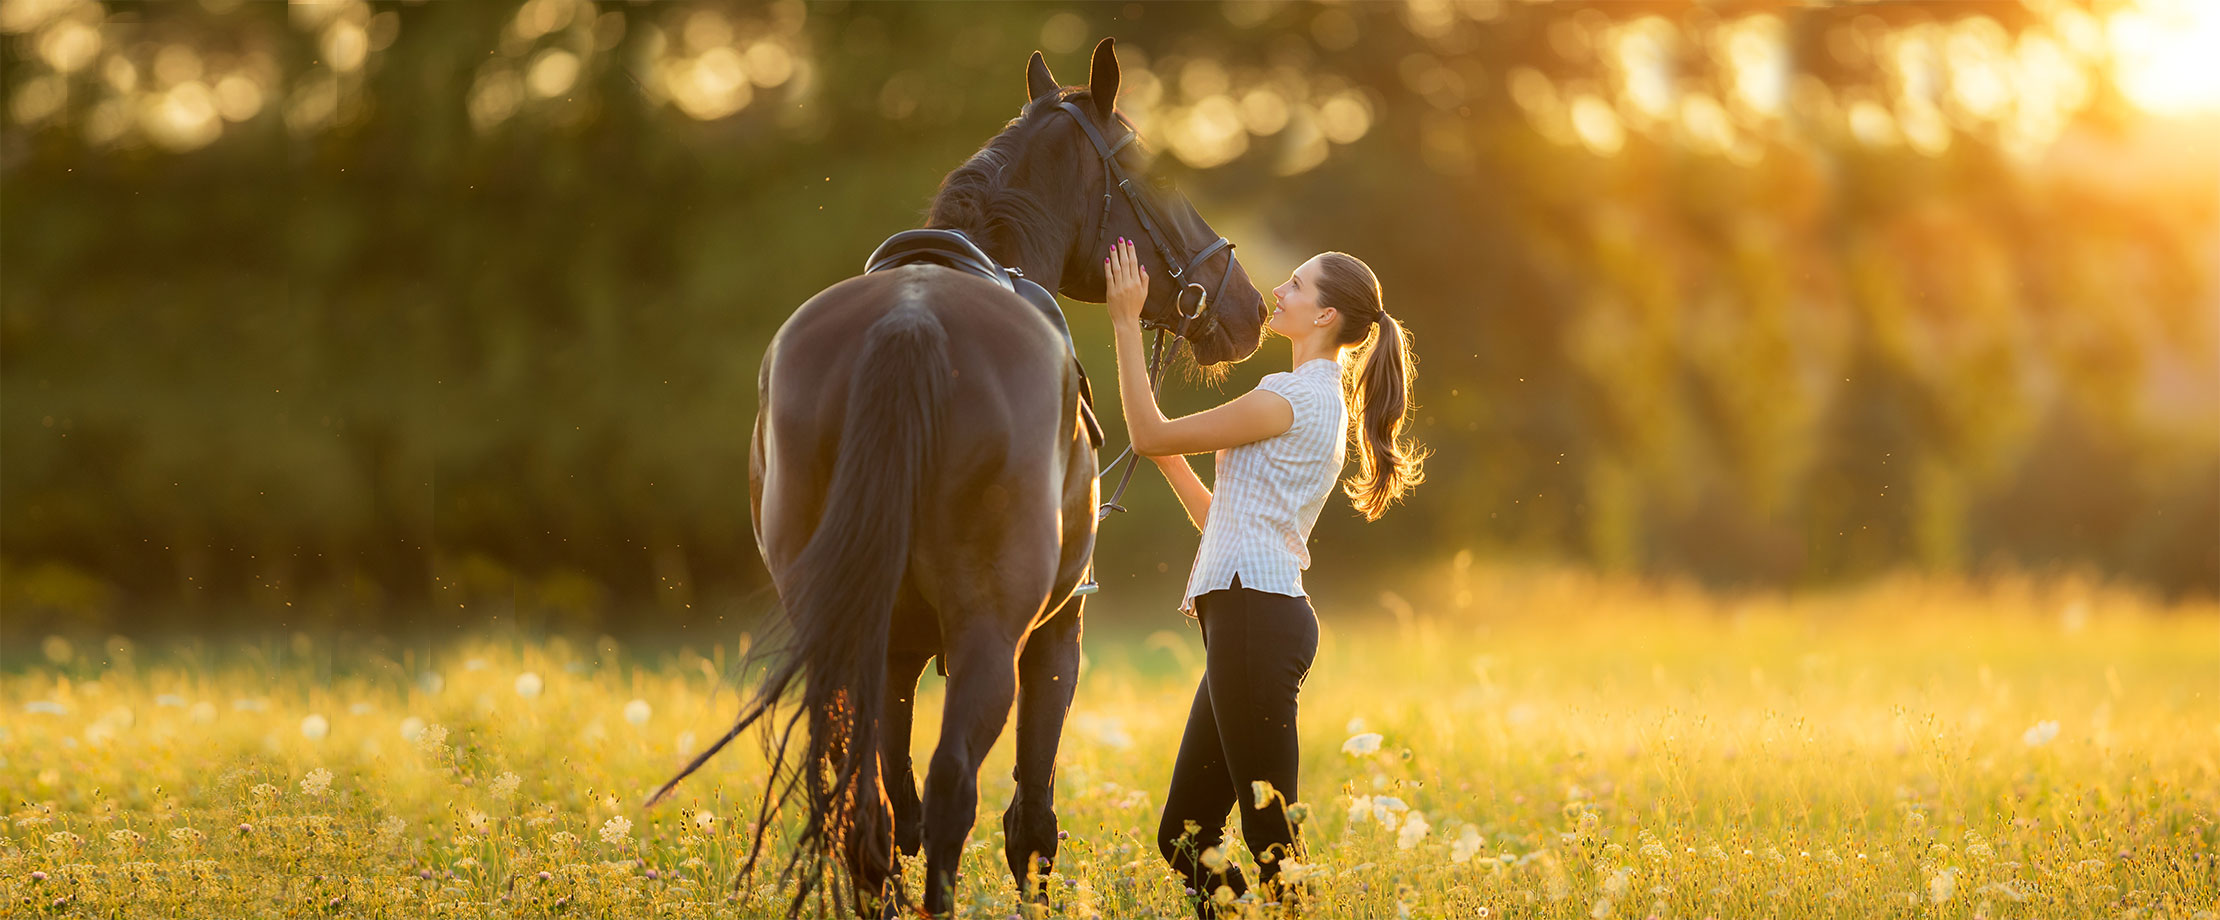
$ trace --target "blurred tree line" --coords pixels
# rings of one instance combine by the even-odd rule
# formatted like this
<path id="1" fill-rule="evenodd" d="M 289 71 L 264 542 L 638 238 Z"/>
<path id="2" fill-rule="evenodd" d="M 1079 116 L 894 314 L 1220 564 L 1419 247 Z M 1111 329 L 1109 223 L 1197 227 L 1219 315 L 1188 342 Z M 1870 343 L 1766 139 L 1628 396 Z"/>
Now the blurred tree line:
<path id="1" fill-rule="evenodd" d="M 0 594 L 5 631 L 477 624 L 495 618 L 560 629 L 702 626 L 770 603 L 746 517 L 746 449 L 761 348 L 794 305 L 855 270 L 874 242 L 918 223 L 936 182 L 1018 111 L 1025 55 L 1042 46 L 1065 82 L 1082 82 L 1092 39 L 1115 34 L 1127 67 L 1126 104 L 1174 174 L 1267 287 L 1313 251 L 1346 249 L 1374 265 L 1421 358 L 1416 434 L 1437 452 L 1416 501 L 1367 529 L 1341 504 L 1318 527 L 1323 576 L 1465 551 L 1778 586 L 1828 584 L 1897 568 L 2080 567 L 2179 593 L 2220 593 L 2220 180 L 2213 110 L 2161 119 L 2124 94 L 2116 52 L 2079 31 L 2125 8 L 1977 3 L 1811 9 L 1762 4 L 1082 4 L 176 3 L 8 0 L 0 9 L 9 109 L 0 158 Z M 1107 524 L 1098 556 L 1106 585 L 1135 602 L 1174 594 L 1192 551 L 1166 490 L 1144 480 L 1134 513 Z M 1167 409 L 1193 410 L 1238 391 L 1285 360 L 1274 344 L 1215 390 L 1175 384 Z M 1106 374 L 1112 359 L 1098 308 L 1068 304 L 1088 362 Z M 1964 60 L 2001 53 L 2002 103 Z"/>

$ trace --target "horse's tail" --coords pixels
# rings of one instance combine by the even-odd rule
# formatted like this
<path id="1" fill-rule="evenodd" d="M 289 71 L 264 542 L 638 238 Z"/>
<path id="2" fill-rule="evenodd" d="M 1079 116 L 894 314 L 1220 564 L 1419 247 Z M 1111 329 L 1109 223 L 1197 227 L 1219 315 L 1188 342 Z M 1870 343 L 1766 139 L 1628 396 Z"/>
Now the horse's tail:
<path id="1" fill-rule="evenodd" d="M 945 390 L 953 374 L 945 330 L 930 310 L 902 304 L 867 329 L 854 369 L 826 504 L 814 534 L 784 575 L 782 597 L 788 642 L 730 731 L 654 794 L 651 805 L 738 734 L 777 706 L 797 679 L 802 683 L 800 705 L 772 735 L 770 777 L 754 843 L 741 872 L 753 870 L 771 818 L 800 785 L 807 792 L 808 819 L 785 870 L 797 884 L 790 912 L 799 913 L 830 865 L 849 865 L 866 878 L 886 878 L 893 870 L 894 833 L 891 806 L 882 784 L 880 756 L 890 625 L 898 588 L 905 573 L 921 486 L 936 450 Z M 803 756 L 790 764 L 786 756 L 795 724 L 807 720 Z"/>

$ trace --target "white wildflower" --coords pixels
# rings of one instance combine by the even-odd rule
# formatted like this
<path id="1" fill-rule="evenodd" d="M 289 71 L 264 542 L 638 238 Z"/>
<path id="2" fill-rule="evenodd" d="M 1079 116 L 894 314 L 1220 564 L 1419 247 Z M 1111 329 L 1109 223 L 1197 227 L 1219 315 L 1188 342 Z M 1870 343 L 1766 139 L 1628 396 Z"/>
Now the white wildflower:
<path id="1" fill-rule="evenodd" d="M 1466 863 L 1473 859 L 1483 844 L 1482 836 L 1475 825 L 1467 824 L 1462 827 L 1458 838 L 1451 846 L 1451 858 L 1454 863 L 1461 864 Z"/>
<path id="2" fill-rule="evenodd" d="M 1362 756 L 1375 753 L 1381 748 L 1382 736 L 1378 733 L 1368 732 L 1355 735 L 1346 740 L 1341 749 L 1342 753 L 1351 756 Z"/>
<path id="3" fill-rule="evenodd" d="M 1253 780 L 1251 786 L 1256 809 L 1262 809 L 1268 807 L 1273 799 L 1277 795 L 1275 787 L 1269 781 L 1261 780 Z"/>
<path id="4" fill-rule="evenodd" d="M 2037 748 L 2048 744 L 2055 740 L 2059 733 L 2059 723 L 2054 720 L 2043 720 L 2026 730 L 2022 737 L 2023 743 L 2029 748 Z"/>
<path id="5" fill-rule="evenodd" d="M 389 815 L 376 826 L 376 832 L 383 841 L 389 844 L 396 842 L 401 838 L 407 827 L 407 822 L 402 818 L 396 815 Z"/>
<path id="6" fill-rule="evenodd" d="M 321 797 L 328 792 L 334 775 L 327 769 L 319 767 L 306 775 L 299 783 L 299 787 L 304 795 L 315 797 Z"/>
<path id="7" fill-rule="evenodd" d="M 303 718 L 300 724 L 300 731 L 303 736 L 313 741 L 320 740 L 327 736 L 329 729 L 329 721 L 322 715 L 313 713 Z"/>
<path id="8" fill-rule="evenodd" d="M 528 699 L 537 697 L 543 691 L 544 681 L 536 672 L 527 671 L 517 676 L 514 682 L 515 692 L 520 696 Z"/>
<path id="9" fill-rule="evenodd" d="M 421 751 L 427 754 L 436 755 L 443 752 L 446 747 L 446 739 L 448 735 L 448 731 L 444 726 L 433 724 L 424 727 L 415 740 L 416 744 Z"/>
<path id="10" fill-rule="evenodd" d="M 514 796 L 521 784 L 521 778 L 513 772 L 504 772 L 492 780 L 490 784 L 490 794 L 497 799 L 507 799 Z"/>
<path id="11" fill-rule="evenodd" d="M 626 721 L 636 726 L 645 724 L 650 719 L 652 712 L 650 705 L 644 699 L 633 699 L 624 706 L 623 715 Z"/>
<path id="12" fill-rule="evenodd" d="M 1431 829 L 1422 812 L 1412 811 L 1405 816 L 1398 835 L 1397 844 L 1399 850 L 1408 850 L 1414 848 L 1428 834 Z"/>
<path id="13" fill-rule="evenodd" d="M 1929 879 L 1928 892 L 1930 900 L 1937 904 L 1948 902 L 1954 894 L 1956 883 L 1957 869 L 1947 868 L 1938 872 Z"/>
<path id="14" fill-rule="evenodd" d="M 611 817 L 599 830 L 599 835 L 604 842 L 612 844 L 620 844 L 627 841 L 632 824 L 628 819 L 620 815 Z"/>
<path id="15" fill-rule="evenodd" d="M 407 716 L 399 724 L 399 732 L 404 739 L 410 742 L 415 742 L 421 737 L 427 726 L 424 720 L 415 716 Z"/>

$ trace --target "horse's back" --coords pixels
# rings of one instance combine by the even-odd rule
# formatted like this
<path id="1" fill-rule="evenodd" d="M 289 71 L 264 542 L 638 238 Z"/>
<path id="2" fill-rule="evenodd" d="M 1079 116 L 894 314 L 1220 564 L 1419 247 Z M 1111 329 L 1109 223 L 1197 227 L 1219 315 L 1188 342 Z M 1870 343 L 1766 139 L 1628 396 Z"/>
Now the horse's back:
<path id="1" fill-rule="evenodd" d="M 929 322 L 939 328 L 949 376 L 940 382 L 935 446 L 919 497 L 912 570 L 999 564 L 976 547 L 1031 555 L 1037 545 L 1054 563 L 1070 534 L 1058 530 L 1073 501 L 1076 471 L 1091 478 L 1092 462 L 1076 455 L 1088 449 L 1076 425 L 1077 379 L 1060 332 L 1020 297 L 984 279 L 927 264 L 862 275 L 839 282 L 806 301 L 780 329 L 767 353 L 759 425 L 763 456 L 759 541 L 775 576 L 806 544 L 828 499 L 857 382 L 885 369 L 868 365 L 874 327 L 883 322 Z"/>

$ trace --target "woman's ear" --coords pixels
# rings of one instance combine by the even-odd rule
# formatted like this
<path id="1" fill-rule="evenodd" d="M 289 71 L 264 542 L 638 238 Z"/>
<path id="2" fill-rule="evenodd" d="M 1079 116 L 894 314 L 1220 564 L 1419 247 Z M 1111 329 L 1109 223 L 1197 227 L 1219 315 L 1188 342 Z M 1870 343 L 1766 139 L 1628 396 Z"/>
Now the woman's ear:
<path id="1" fill-rule="evenodd" d="M 1319 316 L 1315 321 L 1318 326 L 1325 328 L 1332 328 L 1339 321 L 1340 315 L 1336 308 L 1328 307 L 1322 307 Z"/>

